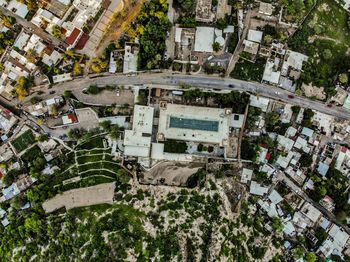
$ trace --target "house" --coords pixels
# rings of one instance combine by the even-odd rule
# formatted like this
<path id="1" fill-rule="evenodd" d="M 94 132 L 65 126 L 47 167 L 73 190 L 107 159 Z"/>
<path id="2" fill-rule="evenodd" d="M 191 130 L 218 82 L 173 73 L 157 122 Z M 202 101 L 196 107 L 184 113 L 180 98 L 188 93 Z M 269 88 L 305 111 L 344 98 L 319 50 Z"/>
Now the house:
<path id="1" fill-rule="evenodd" d="M 2 190 L 3 195 L 0 199 L 0 202 L 3 202 L 12 198 L 19 194 L 20 192 L 19 188 L 18 188 L 16 183 L 14 183 L 7 187 Z"/>
<path id="2" fill-rule="evenodd" d="M 249 53 L 253 55 L 256 55 L 257 54 L 259 50 L 259 45 L 260 47 L 259 43 L 253 42 L 254 41 L 245 40 L 243 41 L 244 49 L 243 51 Z"/>
<path id="3" fill-rule="evenodd" d="M 319 221 L 322 216 L 322 213 L 316 208 L 311 204 L 309 203 L 305 203 L 301 209 L 302 214 L 311 221 L 312 225 L 314 225 Z"/>
<path id="4" fill-rule="evenodd" d="M 263 33 L 262 31 L 254 30 L 249 30 L 248 33 L 247 40 L 253 42 L 259 43 L 260 44 L 262 40 Z"/>
<path id="5" fill-rule="evenodd" d="M 324 177 L 325 177 L 328 171 L 329 167 L 329 165 L 323 162 L 320 162 L 317 168 L 317 172 Z"/>
<path id="6" fill-rule="evenodd" d="M 254 195 L 262 196 L 268 192 L 268 188 L 266 187 L 264 187 L 259 184 L 255 181 L 251 181 L 250 189 L 250 193 Z"/>
<path id="7" fill-rule="evenodd" d="M 127 73 L 136 72 L 137 70 L 137 64 L 138 58 L 139 46 L 136 44 L 125 44 L 125 50 L 123 64 L 123 73 Z"/>
<path id="8" fill-rule="evenodd" d="M 0 136 L 7 135 L 12 128 L 17 124 L 18 120 L 18 119 L 12 112 L 1 106 L 0 107 Z"/>
<path id="9" fill-rule="evenodd" d="M 26 4 L 20 2 L 16 0 L 11 0 L 13 1 L 10 1 L 7 7 L 7 9 L 14 13 L 18 16 L 22 18 L 25 18 L 27 15 L 29 11 Z"/>
<path id="10" fill-rule="evenodd" d="M 272 203 L 276 205 L 280 203 L 283 199 L 281 195 L 275 190 L 272 190 L 269 196 L 268 197 L 268 198 Z"/>
<path id="11" fill-rule="evenodd" d="M 256 107 L 261 109 L 263 111 L 261 112 L 266 112 L 268 107 L 269 103 L 270 100 L 268 98 L 260 97 L 260 96 L 258 97 L 254 95 L 250 95 L 250 106 Z"/>
<path id="12" fill-rule="evenodd" d="M 215 32 L 215 28 L 211 27 L 197 27 L 196 29 L 195 42 L 194 51 L 197 52 L 206 52 L 211 53 L 213 52 L 213 48 Z"/>
<path id="13" fill-rule="evenodd" d="M 246 184 L 250 181 L 251 181 L 252 176 L 253 174 L 253 170 L 245 168 L 243 168 L 240 182 Z"/>

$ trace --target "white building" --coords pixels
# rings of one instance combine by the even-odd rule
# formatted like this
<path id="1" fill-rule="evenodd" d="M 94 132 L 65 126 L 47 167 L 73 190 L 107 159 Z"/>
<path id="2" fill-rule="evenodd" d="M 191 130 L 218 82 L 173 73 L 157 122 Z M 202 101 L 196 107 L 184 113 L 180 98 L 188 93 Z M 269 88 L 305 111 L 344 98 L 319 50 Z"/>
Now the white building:
<path id="1" fill-rule="evenodd" d="M 160 112 L 158 132 L 158 140 L 170 139 L 209 143 L 222 145 L 226 144 L 229 136 L 229 118 L 232 114 L 226 114 L 224 109 L 191 106 L 163 103 L 160 108 Z"/>
<path id="2" fill-rule="evenodd" d="M 132 130 L 125 130 L 124 143 L 124 153 L 126 156 L 145 157 L 149 157 L 150 155 L 151 139 L 153 123 L 154 107 L 135 105 L 134 110 L 133 121 L 133 125 Z"/>
<path id="3" fill-rule="evenodd" d="M 195 40 L 195 44 L 194 51 L 197 52 L 207 52 L 212 53 L 213 51 L 213 47 L 215 32 L 214 34 L 215 30 L 213 27 L 197 27 L 196 31 Z"/>

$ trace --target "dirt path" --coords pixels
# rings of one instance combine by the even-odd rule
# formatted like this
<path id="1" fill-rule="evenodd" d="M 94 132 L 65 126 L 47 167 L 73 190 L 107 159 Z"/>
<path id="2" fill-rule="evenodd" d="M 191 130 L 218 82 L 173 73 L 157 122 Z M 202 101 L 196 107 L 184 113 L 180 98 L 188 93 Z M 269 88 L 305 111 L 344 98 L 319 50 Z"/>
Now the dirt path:
<path id="1" fill-rule="evenodd" d="M 249 9 L 246 14 L 246 16 L 244 22 L 244 28 L 240 39 L 230 60 L 226 73 L 226 77 L 230 76 L 231 72 L 234 70 L 235 66 L 239 59 L 240 55 L 240 54 L 243 50 L 243 41 L 245 40 L 248 33 L 248 31 L 250 27 L 252 11 L 253 10 Z"/>
<path id="2" fill-rule="evenodd" d="M 127 28 L 135 19 L 138 15 L 145 0 L 138 1 L 128 0 L 123 0 L 123 11 L 119 12 L 119 15 L 115 15 L 115 17 L 111 19 L 111 21 L 108 27 L 108 30 L 105 31 L 104 35 L 101 39 L 100 43 L 96 51 L 96 55 L 97 57 L 101 56 L 107 46 L 112 42 L 118 40 L 121 35 L 125 32 Z"/>

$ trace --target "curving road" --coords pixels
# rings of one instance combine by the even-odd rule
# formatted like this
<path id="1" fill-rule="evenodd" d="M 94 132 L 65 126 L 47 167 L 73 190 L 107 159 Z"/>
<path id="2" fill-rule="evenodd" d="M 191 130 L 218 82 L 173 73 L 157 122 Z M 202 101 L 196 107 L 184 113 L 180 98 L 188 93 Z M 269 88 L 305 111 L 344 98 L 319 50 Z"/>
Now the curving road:
<path id="1" fill-rule="evenodd" d="M 304 97 L 296 96 L 292 93 L 282 89 L 264 84 L 239 80 L 230 78 L 224 78 L 201 75 L 181 75 L 169 73 L 141 73 L 143 74 L 131 75 L 111 75 L 92 78 L 82 78 L 67 82 L 58 84 L 46 91 L 55 91 L 56 94 L 63 94 L 65 90 L 70 90 L 74 92 L 82 92 L 83 89 L 91 85 L 97 85 L 101 86 L 110 85 L 147 85 L 160 86 L 164 88 L 164 86 L 170 86 L 174 87 L 185 84 L 195 87 L 211 90 L 236 90 L 243 91 L 296 105 L 298 105 L 304 108 L 308 108 L 342 119 L 350 120 L 350 111 L 347 110 L 341 107 L 329 107 L 324 103 L 306 98 Z M 51 97 L 48 93 L 42 98 Z M 289 98 L 292 94 L 295 98 Z M 29 101 L 30 97 L 25 100 Z"/>

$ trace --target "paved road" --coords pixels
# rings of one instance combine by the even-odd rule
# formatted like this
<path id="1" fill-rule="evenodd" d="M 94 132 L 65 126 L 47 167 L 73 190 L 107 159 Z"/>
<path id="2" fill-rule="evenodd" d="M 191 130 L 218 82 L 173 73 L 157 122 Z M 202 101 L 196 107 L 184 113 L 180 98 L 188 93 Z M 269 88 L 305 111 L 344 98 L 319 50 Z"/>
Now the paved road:
<path id="1" fill-rule="evenodd" d="M 8 16 L 11 16 L 16 18 L 16 22 L 29 31 L 33 32 L 34 33 L 44 40 L 48 42 L 50 42 L 54 45 L 63 49 L 67 48 L 68 46 L 65 42 L 58 39 L 45 32 L 44 30 L 19 16 L 7 9 L 1 6 L 0 7 L 0 12 Z"/>
<path id="2" fill-rule="evenodd" d="M 243 91 L 296 105 L 306 108 L 308 108 L 342 119 L 350 120 L 350 112 L 342 107 L 335 107 L 329 108 L 326 104 L 303 97 L 296 96 L 292 99 L 287 96 L 291 95 L 295 95 L 285 90 L 264 84 L 244 81 L 235 79 L 215 77 L 200 75 L 180 75 L 169 73 L 145 73 L 131 76 L 121 75 L 114 75 L 91 78 L 82 78 L 56 85 L 51 88 L 50 91 L 54 91 L 58 94 L 63 94 L 65 90 L 71 90 L 75 92 L 80 92 L 85 88 L 91 85 L 98 85 L 102 86 L 109 85 L 142 85 L 165 86 L 177 86 L 184 83 L 194 87 L 202 88 L 212 90 L 236 90 Z M 29 102 L 30 96 L 25 100 Z"/>

